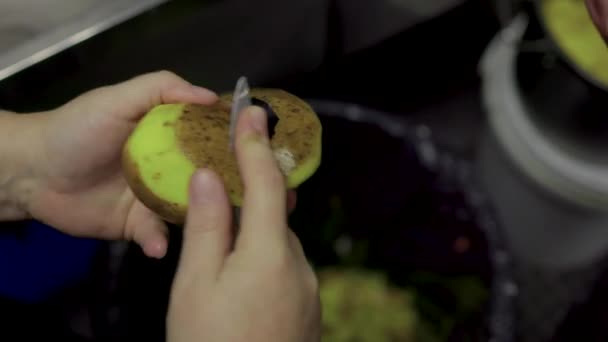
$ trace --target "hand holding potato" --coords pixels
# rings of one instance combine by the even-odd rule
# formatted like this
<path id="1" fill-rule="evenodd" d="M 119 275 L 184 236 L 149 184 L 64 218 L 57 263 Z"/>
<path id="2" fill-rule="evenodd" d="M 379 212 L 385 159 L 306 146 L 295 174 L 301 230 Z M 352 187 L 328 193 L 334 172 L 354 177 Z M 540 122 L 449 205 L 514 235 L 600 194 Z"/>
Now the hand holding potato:
<path id="1" fill-rule="evenodd" d="M 167 246 L 166 227 L 162 220 L 137 200 L 124 179 L 121 164 L 121 152 L 125 142 L 140 118 L 154 106 L 162 103 L 185 102 L 209 105 L 217 101 L 217 96 L 209 90 L 194 86 L 170 72 L 159 72 L 141 76 L 117 85 L 96 89 L 77 98 L 58 109 L 32 116 L 37 122 L 39 136 L 30 139 L 36 142 L 32 147 L 36 152 L 32 174 L 34 180 L 25 205 L 30 216 L 72 235 L 108 239 L 124 239 L 136 241 L 148 256 L 163 257 Z"/>
<path id="2" fill-rule="evenodd" d="M 236 154 L 245 190 L 238 238 L 233 236 L 229 198 L 220 177 L 210 170 L 198 170 L 190 182 L 189 201 L 181 259 L 173 285 L 168 317 L 168 342 L 211 341 L 234 342 L 307 342 L 320 340 L 320 309 L 317 279 L 306 259 L 298 239 L 288 227 L 284 179 L 270 148 L 264 112 L 256 107 L 251 107 L 242 115 L 237 127 Z"/>

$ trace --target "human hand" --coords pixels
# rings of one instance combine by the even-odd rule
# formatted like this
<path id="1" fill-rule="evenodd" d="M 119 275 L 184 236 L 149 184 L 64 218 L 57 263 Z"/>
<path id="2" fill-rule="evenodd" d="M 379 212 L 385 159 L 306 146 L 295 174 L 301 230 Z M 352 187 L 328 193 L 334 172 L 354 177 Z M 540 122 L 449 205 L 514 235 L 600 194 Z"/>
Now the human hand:
<path id="1" fill-rule="evenodd" d="M 245 189 L 239 233 L 236 239 L 233 235 L 231 209 L 227 195 L 219 177 L 210 171 L 198 171 L 191 179 L 189 209 L 185 226 L 181 258 L 173 284 L 167 320 L 167 337 L 170 342 L 211 341 L 234 342 L 238 341 L 259 342 L 302 342 L 319 341 L 321 318 L 317 278 L 308 262 L 298 239 L 288 226 L 284 179 L 277 166 L 270 148 L 264 112 L 256 107 L 249 107 L 237 124 L 236 153 Z"/>
<path id="2" fill-rule="evenodd" d="M 139 244 L 147 255 L 153 257 L 163 257 L 167 249 L 166 225 L 161 219 L 136 199 L 122 175 L 121 156 L 123 145 L 140 118 L 154 106 L 163 103 L 186 102 L 208 105 L 216 101 L 217 96 L 209 90 L 194 86 L 170 72 L 158 72 L 140 76 L 120 84 L 96 89 L 76 98 L 58 109 L 39 114 L 40 126 L 37 150 L 34 178 L 37 182 L 27 200 L 27 210 L 31 216 L 71 235 L 107 239 L 120 239 L 133 240 Z"/>

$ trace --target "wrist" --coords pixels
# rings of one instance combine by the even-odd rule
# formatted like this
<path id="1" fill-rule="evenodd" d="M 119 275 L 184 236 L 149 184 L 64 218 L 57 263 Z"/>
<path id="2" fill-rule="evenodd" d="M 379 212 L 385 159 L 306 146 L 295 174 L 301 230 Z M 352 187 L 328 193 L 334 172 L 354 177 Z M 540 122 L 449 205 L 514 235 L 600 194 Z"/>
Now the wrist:
<path id="1" fill-rule="evenodd" d="M 40 135 L 43 117 L 39 114 L 22 114 L 0 111 L 0 221 L 7 220 L 18 220 L 30 218 L 28 207 L 29 200 L 36 187 L 37 173 L 36 162 L 40 153 Z"/>

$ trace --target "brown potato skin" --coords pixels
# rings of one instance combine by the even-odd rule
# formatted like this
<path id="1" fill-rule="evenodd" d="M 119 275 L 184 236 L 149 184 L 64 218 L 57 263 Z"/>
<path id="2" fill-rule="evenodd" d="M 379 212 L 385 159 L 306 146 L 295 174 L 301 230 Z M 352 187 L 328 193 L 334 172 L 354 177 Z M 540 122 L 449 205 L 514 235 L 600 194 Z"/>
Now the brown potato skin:
<path id="1" fill-rule="evenodd" d="M 140 200 L 145 206 L 169 223 L 181 226 L 185 223 L 187 208 L 181 205 L 174 203 L 168 203 L 157 196 L 146 187 L 139 175 L 139 169 L 137 163 L 133 161 L 125 145 L 125 149 L 122 154 L 123 174 L 129 186 L 132 190 L 136 198 Z"/>

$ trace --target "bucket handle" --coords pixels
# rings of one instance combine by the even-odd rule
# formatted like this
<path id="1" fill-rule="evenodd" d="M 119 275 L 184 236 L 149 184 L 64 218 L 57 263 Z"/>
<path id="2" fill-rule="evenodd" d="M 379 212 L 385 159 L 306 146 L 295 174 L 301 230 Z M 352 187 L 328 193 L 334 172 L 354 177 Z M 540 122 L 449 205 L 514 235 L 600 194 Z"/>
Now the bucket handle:
<path id="1" fill-rule="evenodd" d="M 495 9 L 501 30 L 507 28 L 513 19 L 522 14 L 528 19 L 530 13 L 538 10 L 538 0 L 495 0 Z M 545 53 L 554 54 L 553 44 L 549 38 L 529 39 L 512 37 L 507 35 L 502 35 L 501 39 L 506 40 L 508 44 L 517 46 L 518 50 L 522 52 Z"/>

